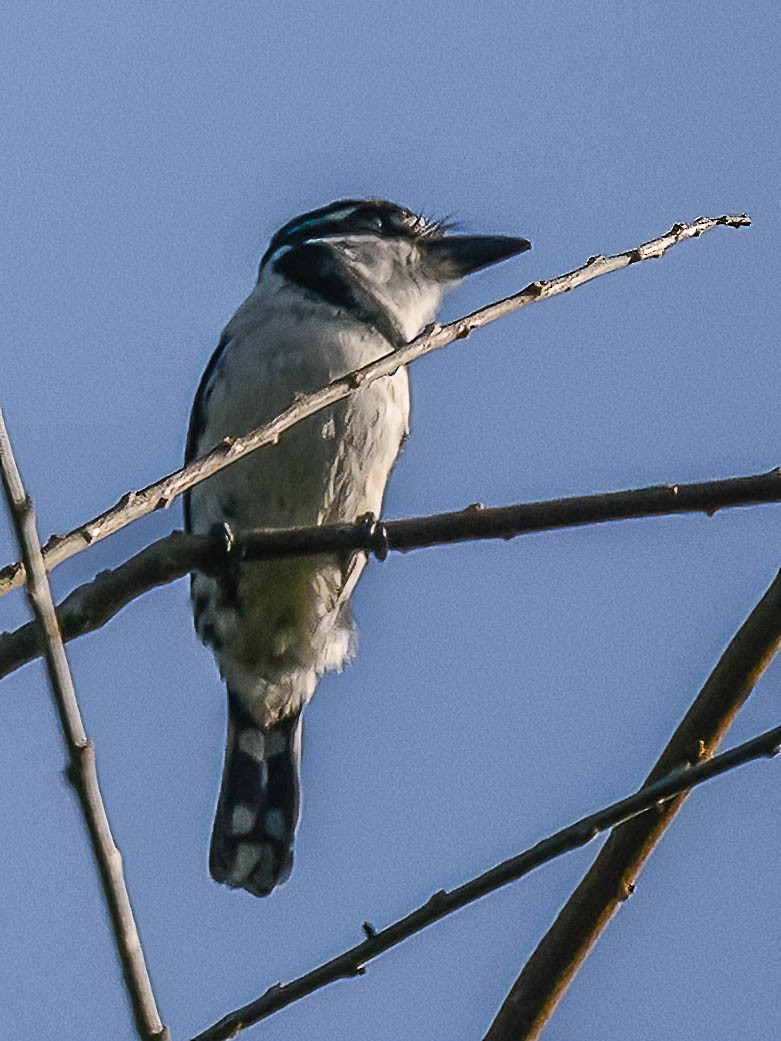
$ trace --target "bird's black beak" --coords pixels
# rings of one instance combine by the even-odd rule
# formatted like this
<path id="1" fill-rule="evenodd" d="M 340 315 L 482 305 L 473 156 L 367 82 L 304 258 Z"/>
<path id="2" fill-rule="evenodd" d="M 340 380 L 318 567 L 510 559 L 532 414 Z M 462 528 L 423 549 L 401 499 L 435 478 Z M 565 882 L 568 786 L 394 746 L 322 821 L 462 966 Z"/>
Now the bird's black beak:
<path id="1" fill-rule="evenodd" d="M 456 281 L 474 272 L 531 249 L 531 243 L 524 238 L 504 236 L 487 236 L 453 235 L 445 237 L 425 240 L 421 245 L 425 265 L 432 277 L 442 282 Z"/>

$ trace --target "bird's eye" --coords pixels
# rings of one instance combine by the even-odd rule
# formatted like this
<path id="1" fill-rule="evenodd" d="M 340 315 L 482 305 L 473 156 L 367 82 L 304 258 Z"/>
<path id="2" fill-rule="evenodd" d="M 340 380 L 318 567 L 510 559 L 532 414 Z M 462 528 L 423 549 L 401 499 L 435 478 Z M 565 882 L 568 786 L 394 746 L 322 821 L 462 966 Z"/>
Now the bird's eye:
<path id="1" fill-rule="evenodd" d="M 385 218 L 380 216 L 372 218 L 372 225 L 373 229 L 381 233 L 382 233 L 388 230 L 388 227 Z"/>

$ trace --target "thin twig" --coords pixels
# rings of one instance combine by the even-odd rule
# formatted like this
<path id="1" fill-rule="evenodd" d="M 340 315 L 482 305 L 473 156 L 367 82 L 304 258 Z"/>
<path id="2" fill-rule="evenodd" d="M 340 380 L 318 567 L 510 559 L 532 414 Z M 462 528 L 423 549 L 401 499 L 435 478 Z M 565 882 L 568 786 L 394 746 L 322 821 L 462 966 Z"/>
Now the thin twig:
<path id="1" fill-rule="evenodd" d="M 487 509 L 477 504 L 463 510 L 372 525 L 363 523 L 289 529 L 264 529 L 232 533 L 231 554 L 254 560 L 296 555 L 362 550 L 383 556 L 387 553 L 489 538 L 510 539 L 526 533 L 626 519 L 704 511 L 710 515 L 724 508 L 781 501 L 781 468 L 765 474 L 689 484 L 676 484 Z M 65 641 L 99 629 L 129 602 L 151 589 L 179 578 L 192 570 L 210 570 L 224 558 L 225 540 L 214 536 L 188 536 L 175 531 L 147 547 L 111 571 L 105 571 L 70 593 L 56 610 Z M 28 623 L 13 632 L 0 634 L 0 678 L 42 653 L 36 623 Z"/>
<path id="2" fill-rule="evenodd" d="M 529 1041 L 540 1033 L 578 969 L 621 902 L 633 892 L 636 879 L 645 862 L 685 799 L 684 794 L 666 805 L 617 828 L 525 966 L 489 1030 L 484 1041 Z M 781 640 L 781 572 L 730 643 L 645 782 L 649 785 L 690 763 L 708 759 L 715 751 L 735 716 L 776 651 Z"/>
<path id="3" fill-rule="evenodd" d="M 230 1013 L 198 1035 L 192 1041 L 222 1041 L 319 989 L 338 980 L 363 975 L 367 962 L 454 911 L 519 878 L 557 857 L 588 844 L 601 832 L 650 810 L 656 816 L 661 805 L 699 784 L 752 760 L 777 755 L 781 741 L 781 725 L 718 756 L 690 767 L 675 771 L 667 777 L 645 786 L 635 793 L 569 826 L 451 891 L 439 891 L 417 909 L 398 921 L 377 932 L 365 922 L 366 940 L 290 983 L 273 985 L 261 997 Z"/>
<path id="4" fill-rule="evenodd" d="M 351 373 L 314 393 L 301 396 L 276 418 L 241 437 L 229 438 L 203 457 L 140 490 L 125 494 L 113 507 L 64 535 L 51 536 L 43 550 L 46 568 L 50 570 L 87 546 L 114 533 L 132 521 L 158 509 L 167 507 L 186 490 L 263 445 L 275 443 L 283 432 L 303 419 L 341 400 L 359 388 L 396 370 L 431 351 L 467 337 L 475 330 L 516 310 L 570 290 L 595 278 L 643 260 L 662 257 L 669 248 L 686 239 L 697 237 L 717 226 L 743 227 L 751 224 L 748 215 L 740 214 L 709 218 L 701 217 L 688 224 L 676 224 L 668 233 L 617 255 L 592 257 L 582 266 L 551 280 L 536 281 L 518 293 L 480 309 L 449 324 L 431 326 L 409 344 L 385 357 Z M 23 564 L 18 562 L 0 569 L 0 596 L 23 583 Z"/>
<path id="5" fill-rule="evenodd" d="M 27 596 L 41 632 L 50 683 L 70 756 L 67 774 L 79 797 L 100 873 L 139 1035 L 146 1041 L 167 1039 L 170 1035 L 162 1023 L 157 1009 L 124 879 L 121 856 L 113 840 L 97 779 L 94 748 L 84 729 L 43 562 L 32 503 L 24 489 L 2 415 L 0 410 L 0 468 L 7 503 L 25 566 Z"/>

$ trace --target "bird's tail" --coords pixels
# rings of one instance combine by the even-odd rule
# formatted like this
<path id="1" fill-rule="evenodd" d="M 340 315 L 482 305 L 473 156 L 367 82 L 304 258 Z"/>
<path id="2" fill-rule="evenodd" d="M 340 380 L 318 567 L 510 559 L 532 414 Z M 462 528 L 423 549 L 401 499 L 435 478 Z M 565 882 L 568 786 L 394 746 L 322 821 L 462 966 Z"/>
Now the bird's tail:
<path id="1" fill-rule="evenodd" d="M 301 713 L 280 721 L 269 729 L 262 729 L 235 695 L 229 691 L 228 732 L 224 771 L 211 842 L 210 869 L 213 879 L 233 887 L 243 888 L 257 896 L 264 896 L 289 877 L 293 862 L 293 842 L 299 807 L 299 772 L 301 737 Z"/>

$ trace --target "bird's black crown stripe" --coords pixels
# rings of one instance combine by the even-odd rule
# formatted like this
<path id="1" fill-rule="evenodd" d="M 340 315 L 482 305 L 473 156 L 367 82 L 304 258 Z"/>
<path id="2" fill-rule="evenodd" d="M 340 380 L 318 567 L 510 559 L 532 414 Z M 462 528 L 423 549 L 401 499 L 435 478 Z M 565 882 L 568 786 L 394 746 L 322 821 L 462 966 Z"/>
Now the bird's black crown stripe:
<path id="1" fill-rule="evenodd" d="M 400 237 L 415 239 L 434 236 L 441 233 L 442 227 L 439 222 L 428 221 L 421 216 L 394 203 L 379 199 L 348 199 L 339 201 L 298 216 L 283 226 L 273 237 L 261 262 L 261 270 L 270 257 L 285 246 L 296 246 L 311 239 L 353 234 L 369 233 L 390 237 Z"/>

